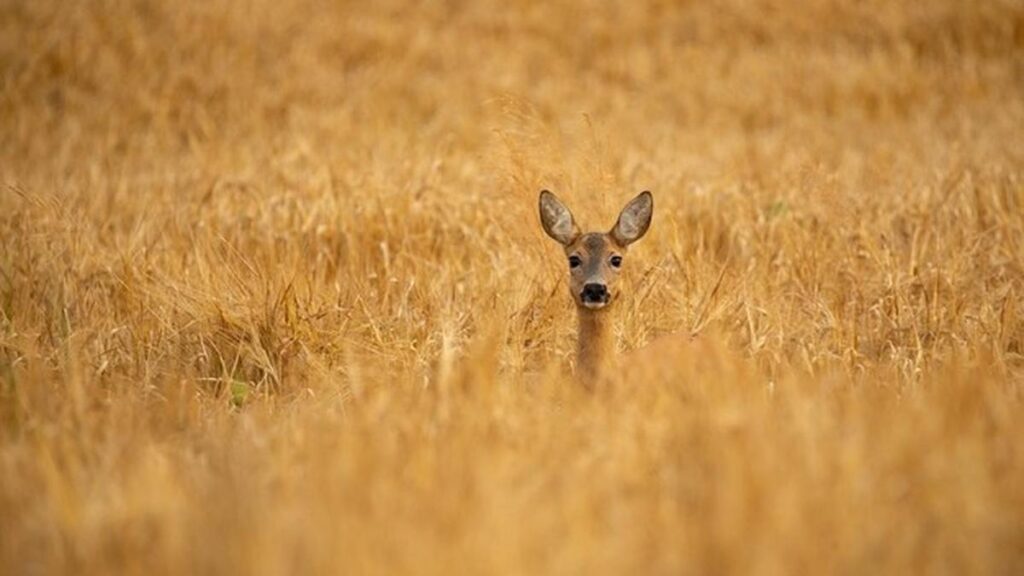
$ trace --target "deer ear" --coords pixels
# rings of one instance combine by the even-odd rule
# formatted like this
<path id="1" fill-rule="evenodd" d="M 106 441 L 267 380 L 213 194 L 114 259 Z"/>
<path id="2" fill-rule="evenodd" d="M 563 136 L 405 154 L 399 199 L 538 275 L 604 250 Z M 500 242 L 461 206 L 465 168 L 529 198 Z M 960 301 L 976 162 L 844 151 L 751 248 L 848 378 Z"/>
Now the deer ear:
<path id="1" fill-rule="evenodd" d="M 651 222 L 653 211 L 653 197 L 650 191 L 644 191 L 633 199 L 625 206 L 620 214 L 616 223 L 611 232 L 612 236 L 619 245 L 624 247 L 640 239 L 647 231 Z"/>
<path id="2" fill-rule="evenodd" d="M 542 190 L 539 197 L 539 214 L 544 231 L 553 239 L 566 246 L 572 243 L 579 236 L 580 231 L 576 224 L 570 211 L 554 194 L 547 190 Z"/>

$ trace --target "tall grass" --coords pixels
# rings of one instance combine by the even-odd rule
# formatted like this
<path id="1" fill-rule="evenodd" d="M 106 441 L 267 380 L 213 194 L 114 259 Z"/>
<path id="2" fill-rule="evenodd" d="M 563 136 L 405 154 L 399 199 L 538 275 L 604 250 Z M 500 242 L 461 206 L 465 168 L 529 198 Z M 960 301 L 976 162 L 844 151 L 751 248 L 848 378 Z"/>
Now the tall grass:
<path id="1" fill-rule="evenodd" d="M 1024 565 L 1024 9 L 1019 1 L 897 3 L 814 1 L 463 3 L 102 0 L 72 2 L 8 0 L 0 5 L 0 572 L 12 574 L 729 574 L 1014 574 Z M 566 199 L 587 229 L 606 229 L 622 203 L 643 188 L 656 193 L 655 224 L 628 259 L 618 336 L 624 350 L 698 327 L 716 354 L 665 356 L 654 366 L 627 366 L 612 385 L 589 395 L 573 383 L 574 318 L 561 251 L 540 232 L 535 194 L 545 186 Z"/>

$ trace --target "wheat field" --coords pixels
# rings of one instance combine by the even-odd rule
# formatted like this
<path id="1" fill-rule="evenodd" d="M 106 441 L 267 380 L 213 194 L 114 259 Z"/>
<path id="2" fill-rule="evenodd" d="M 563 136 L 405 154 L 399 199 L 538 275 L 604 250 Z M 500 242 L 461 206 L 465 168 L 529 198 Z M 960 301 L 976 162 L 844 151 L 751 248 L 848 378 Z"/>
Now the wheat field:
<path id="1" fill-rule="evenodd" d="M 1022 574 L 1024 565 L 1024 3 L 1014 0 L 902 2 L 825 0 L 356 3 L 309 0 L 1 0 L 0 25 L 0 574 L 155 574 Z M 552 188 L 570 204 L 585 229 L 607 230 L 625 200 L 648 188 L 656 199 L 653 226 L 628 257 L 615 335 L 624 353 L 673 334 L 698 333 L 710 352 L 661 354 L 654 363 L 622 366 L 605 386 L 586 392 L 573 377 L 576 321 L 563 252 L 543 234 L 536 211 L 539 189 Z"/>

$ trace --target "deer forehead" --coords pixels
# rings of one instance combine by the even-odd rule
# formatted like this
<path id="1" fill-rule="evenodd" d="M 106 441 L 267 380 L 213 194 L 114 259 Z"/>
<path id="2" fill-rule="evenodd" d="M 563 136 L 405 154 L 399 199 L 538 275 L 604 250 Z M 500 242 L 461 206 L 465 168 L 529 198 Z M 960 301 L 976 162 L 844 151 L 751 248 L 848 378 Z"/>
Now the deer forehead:
<path id="1" fill-rule="evenodd" d="M 583 255 L 594 257 L 598 257 L 616 250 L 616 245 L 613 239 L 606 233 L 593 232 L 582 235 L 574 242 L 567 247 L 567 252 L 571 254 L 576 253 Z"/>

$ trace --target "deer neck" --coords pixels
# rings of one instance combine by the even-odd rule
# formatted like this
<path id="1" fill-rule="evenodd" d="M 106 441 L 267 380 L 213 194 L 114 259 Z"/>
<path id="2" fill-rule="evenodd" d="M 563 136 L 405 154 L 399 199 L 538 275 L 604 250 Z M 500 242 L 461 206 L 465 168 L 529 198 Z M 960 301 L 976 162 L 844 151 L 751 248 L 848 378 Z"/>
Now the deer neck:
<path id="1" fill-rule="evenodd" d="M 588 385 L 592 384 L 604 374 L 607 366 L 614 354 L 614 335 L 612 315 L 607 307 L 600 310 L 590 310 L 579 306 L 578 311 L 578 351 L 577 364 L 580 375 Z"/>

